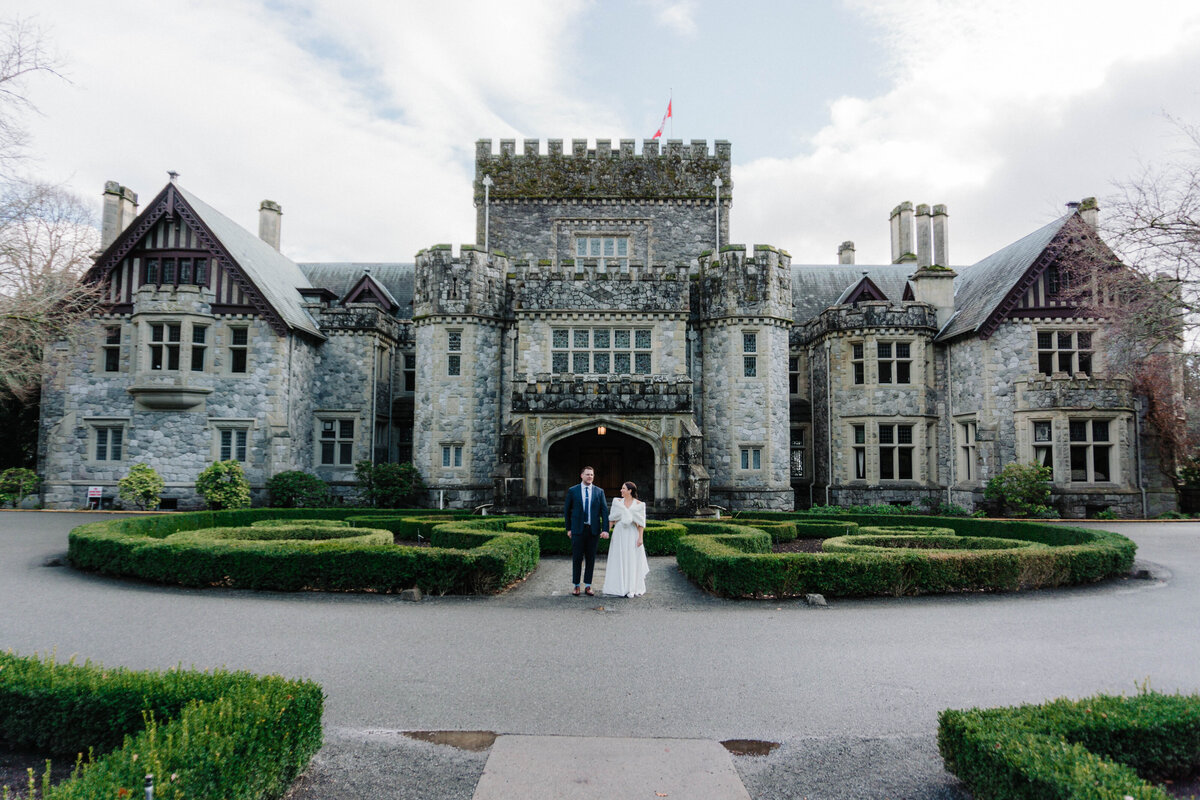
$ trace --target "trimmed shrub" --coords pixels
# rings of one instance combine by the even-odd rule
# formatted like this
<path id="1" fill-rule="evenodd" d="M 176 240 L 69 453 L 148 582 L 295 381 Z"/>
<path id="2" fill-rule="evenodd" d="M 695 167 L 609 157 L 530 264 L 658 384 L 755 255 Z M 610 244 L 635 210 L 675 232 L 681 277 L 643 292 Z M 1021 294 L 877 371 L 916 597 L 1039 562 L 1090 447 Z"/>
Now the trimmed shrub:
<path id="1" fill-rule="evenodd" d="M 342 543 L 355 542 L 363 544 L 392 544 L 393 535 L 387 530 L 355 528 L 334 525 L 324 522 L 309 524 L 299 521 L 290 525 L 206 528 L 176 533 L 166 537 L 165 541 L 172 544 L 217 542 L 229 544 L 241 542 L 288 542 L 292 541 L 321 542 L 335 541 Z"/>
<path id="2" fill-rule="evenodd" d="M 214 462 L 197 476 L 195 487 L 197 492 L 204 497 L 210 508 L 217 510 L 246 508 L 250 507 L 250 497 L 249 484 L 244 474 L 241 464 L 235 460 Z"/>
<path id="3" fill-rule="evenodd" d="M 537 537 L 541 554 L 546 555 L 569 555 L 572 551 L 571 539 L 566 534 L 564 523 L 560 517 L 524 521 L 512 524 L 510 530 L 526 533 Z M 678 521 L 670 521 L 648 520 L 643 533 L 643 543 L 647 556 L 662 556 L 675 554 L 678 541 L 689 531 Z M 598 554 L 607 554 L 611 539 L 599 539 Z"/>
<path id="4" fill-rule="evenodd" d="M 122 501 L 133 504 L 144 510 L 157 508 L 160 503 L 160 496 L 165 485 L 164 481 L 158 473 L 145 462 L 132 465 L 126 475 L 118 481 L 119 496 Z"/>
<path id="5" fill-rule="evenodd" d="M 340 528 L 347 528 L 351 526 L 348 520 L 341 520 L 301 519 L 265 519 L 256 521 L 251 523 L 251 527 L 258 528 L 291 527 L 298 525 L 331 527 Z"/>
<path id="6" fill-rule="evenodd" d="M 382 508 L 401 508 L 412 504 L 424 487 L 423 480 L 419 472 L 411 462 L 400 464 L 387 463 L 375 464 L 364 460 L 355 464 L 355 476 L 359 484 L 361 494 L 369 505 Z"/>
<path id="7" fill-rule="evenodd" d="M 71 757 L 94 748 L 99 757 L 50 790 L 45 800 L 89 800 L 93 798 L 140 797 L 146 773 L 156 775 L 156 797 L 167 800 L 214 800 L 280 797 L 321 747 L 323 694 L 318 684 L 241 672 L 168 670 L 164 672 L 141 672 L 86 664 L 58 663 L 52 658 L 22 657 L 0 652 L 0 737 L 17 747 L 33 748 Z"/>
<path id="8" fill-rule="evenodd" d="M 887 525 L 877 526 L 860 526 L 857 534 L 870 535 L 899 536 L 903 535 L 912 536 L 957 536 L 953 528 L 946 527 L 903 525 Z"/>
<path id="9" fill-rule="evenodd" d="M 958 776 L 976 798 L 1010 798 L 1033 800 L 1050 797 L 1067 799 L 1107 797 L 1169 800 L 1170 794 L 1146 782 L 1188 777 L 1200 762 L 1200 695 L 1166 695 L 1144 691 L 1133 697 L 1099 695 L 1081 700 L 1058 699 L 1045 704 L 993 709 L 945 710 L 939 715 L 938 746 L 948 771 Z"/>
<path id="10" fill-rule="evenodd" d="M 990 479 L 985 487 L 984 498 L 996 505 L 1000 515 L 1018 517 L 1048 517 L 1051 492 L 1049 483 L 1052 478 L 1052 469 L 1035 463 L 1023 464 L 1014 462 L 1006 465 L 999 474 Z"/>
<path id="11" fill-rule="evenodd" d="M 271 506 L 287 508 L 320 507 L 328 505 L 330 497 L 328 485 L 318 476 L 298 470 L 288 470 L 276 474 L 269 479 L 266 485 Z"/>
<path id="12" fill-rule="evenodd" d="M 0 472 L 0 507 L 10 503 L 15 509 L 29 495 L 36 491 L 40 482 L 36 473 L 32 470 L 26 468 L 14 467 Z"/>
<path id="13" fill-rule="evenodd" d="M 379 528 L 389 530 L 399 539 L 415 540 L 419 537 L 429 539 L 434 526 L 457 519 L 467 519 L 471 517 L 470 513 L 464 511 L 451 513 L 427 512 L 416 513 L 409 515 L 388 514 L 358 515 L 347 517 L 346 521 L 352 526 L 359 527 Z"/>
<path id="14" fill-rule="evenodd" d="M 392 533 L 384 529 L 370 530 L 309 525 L 314 541 L 299 539 L 296 528 L 251 527 L 255 521 L 276 517 L 304 520 L 343 520 L 355 513 L 353 509 L 247 509 L 222 512 L 203 512 L 107 521 L 77 527 L 69 535 L 69 558 L 73 566 L 114 575 L 138 577 L 159 582 L 192 586 L 217 585 L 248 589 L 395 592 L 416 586 L 430 594 L 464 594 L 496 592 L 535 569 L 539 552 L 535 538 L 505 530 L 512 518 L 496 517 L 449 520 L 435 529 L 431 548 L 392 545 Z M 207 531 L 197 537 L 183 534 L 209 529 L 237 529 L 234 540 L 222 540 Z M 374 537 L 365 541 L 332 537 Z M 443 528 L 449 529 L 440 538 L 435 534 Z"/>
<path id="15" fill-rule="evenodd" d="M 979 537 L 1036 542 L 1047 546 L 978 550 L 922 550 L 889 548 L 878 551 L 811 553 L 773 553 L 755 549 L 719 530 L 722 523 L 685 523 L 690 531 L 716 534 L 685 537 L 678 546 L 677 559 L 681 570 L 704 589 L 720 595 L 735 597 L 780 597 L 819 593 L 829 596 L 895 595 L 987 590 L 1012 590 L 1083 583 L 1129 572 L 1137 546 L 1125 537 L 1107 532 L 1023 522 L 1004 522 L 966 518 L 929 518 L 932 527 L 952 530 L 960 536 Z M 860 528 L 887 524 L 894 516 L 854 517 Z"/>
<path id="16" fill-rule="evenodd" d="M 827 552 L 888 551 L 904 548 L 926 551 L 991 550 L 1003 550 L 1021 548 L 1047 548 L 1046 544 L 990 537 L 963 537 L 933 534 L 909 535 L 866 534 L 829 538 L 822 543 L 822 551 Z M 869 530 L 887 530 L 873 527 Z"/>

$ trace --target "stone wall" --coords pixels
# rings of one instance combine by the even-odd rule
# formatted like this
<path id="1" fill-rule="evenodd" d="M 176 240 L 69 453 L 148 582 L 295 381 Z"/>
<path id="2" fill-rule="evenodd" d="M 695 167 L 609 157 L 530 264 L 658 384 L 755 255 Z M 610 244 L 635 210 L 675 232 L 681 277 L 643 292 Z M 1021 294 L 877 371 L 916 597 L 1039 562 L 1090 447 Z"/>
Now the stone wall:
<path id="1" fill-rule="evenodd" d="M 96 319 L 79 338 L 48 347 L 46 393 L 40 444 L 43 502 L 49 507 L 83 507 L 88 486 L 102 486 L 107 497 L 116 497 L 116 483 L 133 463 L 148 462 L 166 481 L 163 497 L 176 502 L 180 508 L 198 508 L 204 503 L 194 490 L 195 477 L 220 456 L 217 434 L 223 426 L 247 430 L 247 459 L 243 466 L 256 498 L 261 499 L 266 479 L 280 466 L 276 427 L 288 424 L 290 337 L 280 337 L 263 321 L 253 317 L 215 318 L 197 312 L 187 297 L 175 307 L 166 292 L 155 292 L 134 316 Z M 155 322 L 167 323 L 178 320 L 208 325 L 205 371 L 190 371 L 190 327 L 183 327 L 179 370 L 150 371 L 148 359 L 149 325 Z M 95 426 L 123 428 L 122 459 L 97 462 L 95 458 Z M 118 324 L 121 328 L 121 372 L 103 372 L 103 327 Z M 230 373 L 231 326 L 247 328 L 247 373 Z"/>

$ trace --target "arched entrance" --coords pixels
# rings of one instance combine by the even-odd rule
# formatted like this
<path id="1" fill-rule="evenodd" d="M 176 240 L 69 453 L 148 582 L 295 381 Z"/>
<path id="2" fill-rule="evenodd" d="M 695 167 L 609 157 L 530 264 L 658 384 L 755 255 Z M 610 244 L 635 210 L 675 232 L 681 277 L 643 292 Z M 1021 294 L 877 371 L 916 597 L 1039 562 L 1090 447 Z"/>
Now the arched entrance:
<path id="1" fill-rule="evenodd" d="M 584 466 L 592 466 L 595 471 L 595 483 L 603 489 L 610 500 L 619 497 L 619 488 L 625 480 L 633 481 L 637 485 L 640 498 L 652 507 L 654 499 L 655 458 L 652 446 L 647 442 L 609 427 L 604 435 L 599 434 L 596 427 L 589 427 L 583 431 L 554 442 L 548 451 L 547 499 L 551 508 L 561 507 L 565 499 L 566 489 L 579 482 L 579 474 Z"/>

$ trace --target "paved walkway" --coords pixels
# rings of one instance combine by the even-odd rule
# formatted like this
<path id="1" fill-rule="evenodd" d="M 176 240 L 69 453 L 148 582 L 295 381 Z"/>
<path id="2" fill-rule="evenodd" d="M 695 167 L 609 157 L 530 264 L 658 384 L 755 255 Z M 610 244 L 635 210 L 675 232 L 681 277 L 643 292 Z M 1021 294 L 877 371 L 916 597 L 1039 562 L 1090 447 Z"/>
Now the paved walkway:
<path id="1" fill-rule="evenodd" d="M 1152 565 L 1161 580 L 1119 580 L 1065 590 L 1012 594 L 834 601 L 823 610 L 798 602 L 725 601 L 707 596 L 685 580 L 670 559 L 653 559 L 645 598 L 570 598 L 569 560 L 547 557 L 531 578 L 500 597 L 432 597 L 414 604 L 390 596 L 290 594 L 172 588 L 85 574 L 52 563 L 66 551 L 66 531 L 96 516 L 0 511 L 0 647 L 23 653 L 50 652 L 135 668 L 226 667 L 312 678 L 326 687 L 326 743 L 291 800 L 382 798 L 472 800 L 495 746 L 477 751 L 418 738 L 416 731 L 488 731 L 500 736 L 656 740 L 760 740 L 780 744 L 767 755 L 730 757 L 750 798 L 958 800 L 964 794 L 942 767 L 935 745 L 936 713 L 945 708 L 1036 702 L 1060 696 L 1129 691 L 1146 678 L 1159 691 L 1200 691 L 1200 524 L 1092 524 L 1126 533 L 1139 544 L 1139 559 Z"/>
<path id="2" fill-rule="evenodd" d="M 472 800 L 525 800 L 529 798 L 554 798 L 558 800 L 636 800 L 653 797 L 673 797 L 691 800 L 751 800 L 726 749 L 716 742 L 702 740 L 511 736 L 496 739 Z"/>

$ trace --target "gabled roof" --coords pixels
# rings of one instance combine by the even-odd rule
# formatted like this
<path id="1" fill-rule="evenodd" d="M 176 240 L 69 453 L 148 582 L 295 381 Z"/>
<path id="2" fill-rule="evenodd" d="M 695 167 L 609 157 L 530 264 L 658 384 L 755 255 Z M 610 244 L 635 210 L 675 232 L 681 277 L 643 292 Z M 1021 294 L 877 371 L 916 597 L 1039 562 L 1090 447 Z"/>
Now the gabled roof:
<path id="1" fill-rule="evenodd" d="M 298 290 L 311 285 L 296 263 L 289 259 L 273 247 L 180 187 L 175 187 L 225 247 L 255 285 L 291 327 L 322 336 L 318 326 L 302 305 L 302 299 Z"/>
<path id="2" fill-rule="evenodd" d="M 388 292 L 398 306 L 396 314 L 399 318 L 410 319 L 412 315 L 413 284 L 415 267 L 412 263 L 327 262 L 323 263 L 304 263 L 298 264 L 313 286 L 326 288 L 340 298 L 346 297 L 365 272 L 369 271 L 371 279 Z"/>
<path id="3" fill-rule="evenodd" d="M 865 301 L 883 301 L 897 299 L 888 297 L 868 276 L 864 275 L 857 283 L 847 288 L 835 302 L 834 305 L 853 304 Z"/>
<path id="4" fill-rule="evenodd" d="M 914 264 L 872 265 L 841 264 L 837 265 L 800 265 L 792 264 L 793 305 L 796 322 L 803 323 L 818 316 L 826 309 L 838 303 L 847 292 L 860 284 L 865 276 L 887 298 L 895 302 L 901 302 L 909 276 L 916 268 Z"/>
<path id="5" fill-rule="evenodd" d="M 968 267 L 960 269 L 955 282 L 955 313 L 937 336 L 940 341 L 969 333 L 977 333 L 991 320 L 1017 284 L 1022 280 L 1063 228 L 1077 214 L 1073 212 L 1050 223 Z"/>
<path id="6" fill-rule="evenodd" d="M 95 266 L 87 273 L 86 280 L 104 280 L 160 219 L 170 214 L 178 214 L 196 231 L 197 237 L 212 253 L 217 264 L 228 271 L 276 332 L 282 335 L 289 329 L 301 331 L 316 337 L 324 338 L 315 322 L 303 307 L 298 289 L 311 286 L 298 266 L 268 244 L 175 183 L 169 183 L 97 260 Z"/>
<path id="7" fill-rule="evenodd" d="M 344 304 L 358 302 L 377 302 L 390 313 L 395 313 L 399 308 L 399 304 L 388 289 L 372 278 L 368 269 L 340 301 Z"/>

